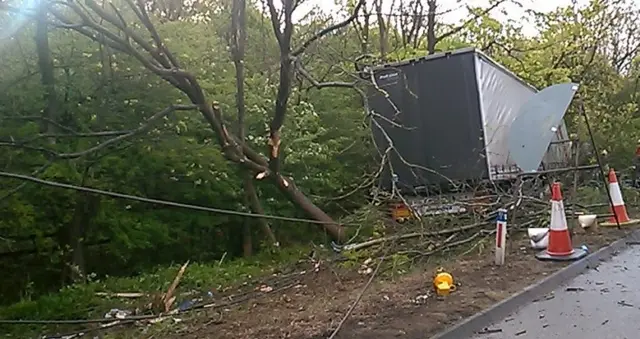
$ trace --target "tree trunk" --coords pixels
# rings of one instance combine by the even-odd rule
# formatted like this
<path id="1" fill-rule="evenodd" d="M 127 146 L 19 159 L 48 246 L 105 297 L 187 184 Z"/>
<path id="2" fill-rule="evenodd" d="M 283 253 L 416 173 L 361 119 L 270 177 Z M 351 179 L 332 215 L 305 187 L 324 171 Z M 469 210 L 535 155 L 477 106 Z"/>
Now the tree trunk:
<path id="1" fill-rule="evenodd" d="M 253 243 L 251 231 L 251 220 L 245 219 L 243 222 L 243 256 L 245 257 L 249 257 L 253 255 Z"/>
<path id="2" fill-rule="evenodd" d="M 86 281 L 86 263 L 85 250 L 87 246 L 87 235 L 89 230 L 89 226 L 98 212 L 100 204 L 100 198 L 99 196 L 77 191 L 76 195 L 74 212 L 71 221 L 62 231 L 60 245 L 63 249 L 65 267 L 63 270 L 63 283 L 76 283 Z"/>
<path id="3" fill-rule="evenodd" d="M 327 233 L 334 239 L 339 242 L 343 242 L 345 238 L 344 228 L 340 224 L 336 223 L 333 219 L 317 206 L 300 191 L 292 180 L 279 175 L 275 180 L 281 192 L 287 196 L 290 201 L 301 209 L 311 218 L 318 221 L 317 225 Z"/>
<path id="4" fill-rule="evenodd" d="M 427 20 L 427 26 L 426 39 L 427 51 L 429 55 L 434 54 L 436 50 L 437 39 L 435 30 L 436 22 L 437 0 L 428 0 L 427 5 L 428 5 Z"/>
<path id="5" fill-rule="evenodd" d="M 41 77 L 41 84 L 43 87 L 43 97 L 45 104 L 42 116 L 41 133 L 55 133 L 55 125 L 49 121 L 55 121 L 57 110 L 57 100 L 55 88 L 54 66 L 49 45 L 47 17 L 47 10 L 45 0 L 42 0 L 39 5 L 37 15 L 35 39 L 36 50 L 38 59 L 38 66 Z M 48 142 L 55 143 L 55 139 L 51 138 Z"/>
<path id="6" fill-rule="evenodd" d="M 362 9 L 363 17 L 363 23 L 356 19 L 354 22 L 354 26 L 358 35 L 359 40 L 360 44 L 360 51 L 362 55 L 367 54 L 369 49 L 370 29 L 370 13 L 369 13 L 366 5 L 363 5 Z"/>
<path id="7" fill-rule="evenodd" d="M 246 40 L 246 0 L 234 0 L 232 8 L 232 31 L 230 44 L 232 57 L 234 63 L 236 74 L 236 95 L 237 117 L 237 126 L 239 143 L 238 148 L 238 153 L 242 153 L 242 146 L 246 144 L 245 127 L 245 117 L 246 113 L 245 100 L 245 85 L 244 63 Z M 243 183 L 243 187 L 245 194 L 245 202 L 250 208 L 254 214 L 265 214 L 263 209 L 253 182 L 253 176 L 250 171 L 245 177 Z M 244 227 L 244 245 L 243 247 L 245 256 L 250 256 L 252 252 L 251 221 L 247 220 Z M 257 217 L 257 221 L 273 245 L 277 245 L 276 239 L 266 219 Z"/>
<path id="8" fill-rule="evenodd" d="M 382 0 L 376 0 L 376 14 L 379 31 L 379 39 L 381 59 L 385 60 L 389 50 L 388 45 L 388 28 L 384 16 L 382 12 Z"/>
<path id="9" fill-rule="evenodd" d="M 86 270 L 84 250 L 84 237 L 86 234 L 85 220 L 86 206 L 83 200 L 85 194 L 77 193 L 76 204 L 74 215 L 68 228 L 68 232 L 67 236 L 68 240 L 67 245 L 67 249 L 69 252 L 69 257 L 67 260 L 67 276 L 65 277 L 65 281 L 76 283 L 85 281 L 86 274 Z"/>
<path id="10" fill-rule="evenodd" d="M 245 180 L 245 191 L 248 204 L 250 206 L 253 213 L 262 215 L 266 213 L 265 212 L 259 199 L 255 186 L 253 182 L 253 178 L 250 173 Z M 276 246 L 280 246 L 275 235 L 268 223 L 266 219 L 262 218 L 258 218 L 257 221 L 260 226 L 265 234 L 271 245 Z"/>

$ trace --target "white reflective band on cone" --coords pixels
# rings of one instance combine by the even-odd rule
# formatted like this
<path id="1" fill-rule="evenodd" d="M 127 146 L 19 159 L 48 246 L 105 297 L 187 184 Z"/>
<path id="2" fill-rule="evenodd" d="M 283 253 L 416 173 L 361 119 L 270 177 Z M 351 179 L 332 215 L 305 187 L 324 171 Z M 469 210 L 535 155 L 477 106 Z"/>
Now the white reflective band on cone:
<path id="1" fill-rule="evenodd" d="M 565 212 L 562 201 L 552 201 L 552 205 L 551 218 L 549 229 L 553 231 L 563 231 L 567 229 Z"/>
<path id="2" fill-rule="evenodd" d="M 614 182 L 609 184 L 610 194 L 613 205 L 616 206 L 624 205 L 624 203 L 620 188 L 618 183 Z"/>

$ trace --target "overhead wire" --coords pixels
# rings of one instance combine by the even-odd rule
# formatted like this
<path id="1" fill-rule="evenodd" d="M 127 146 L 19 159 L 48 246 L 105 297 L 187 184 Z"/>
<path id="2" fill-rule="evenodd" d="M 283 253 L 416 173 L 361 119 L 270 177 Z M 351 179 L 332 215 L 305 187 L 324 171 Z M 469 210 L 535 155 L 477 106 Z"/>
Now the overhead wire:
<path id="1" fill-rule="evenodd" d="M 354 226 L 359 224 L 346 224 L 330 221 L 322 221 L 318 220 L 283 216 L 246 212 L 217 208 L 196 205 L 137 196 L 82 186 L 80 186 L 42 179 L 27 175 L 5 172 L 0 171 L 0 177 L 16 179 L 53 187 L 101 195 L 116 198 L 165 206 L 181 208 L 212 213 L 239 216 L 243 217 L 267 219 L 291 222 L 295 222 L 315 224 L 339 224 L 343 226 Z"/>

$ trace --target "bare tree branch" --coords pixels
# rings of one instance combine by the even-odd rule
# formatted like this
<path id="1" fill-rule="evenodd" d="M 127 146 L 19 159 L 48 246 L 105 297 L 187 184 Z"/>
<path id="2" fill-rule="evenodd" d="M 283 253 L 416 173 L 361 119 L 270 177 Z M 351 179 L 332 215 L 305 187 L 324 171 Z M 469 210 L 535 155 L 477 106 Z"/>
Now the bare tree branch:
<path id="1" fill-rule="evenodd" d="M 358 82 L 344 82 L 336 81 L 324 82 L 320 82 L 313 78 L 313 77 L 304 67 L 300 62 L 296 62 L 296 71 L 300 74 L 316 88 L 319 89 L 330 87 L 349 88 L 355 88 Z"/>
<path id="2" fill-rule="evenodd" d="M 480 18 L 486 15 L 504 3 L 509 0 L 497 0 L 490 6 L 486 8 L 481 11 L 476 13 L 470 18 L 458 26 L 453 28 L 447 32 L 440 35 L 436 38 L 438 42 L 442 40 L 459 32 L 464 29 L 470 24 L 476 21 Z"/>
<path id="3" fill-rule="evenodd" d="M 357 17 L 361 8 L 365 4 L 366 0 L 359 0 L 350 16 L 344 20 L 333 25 L 325 28 L 320 31 L 307 40 L 297 49 L 291 53 L 291 56 L 295 57 L 300 55 L 312 44 L 326 35 L 332 32 L 347 26 L 353 22 Z"/>

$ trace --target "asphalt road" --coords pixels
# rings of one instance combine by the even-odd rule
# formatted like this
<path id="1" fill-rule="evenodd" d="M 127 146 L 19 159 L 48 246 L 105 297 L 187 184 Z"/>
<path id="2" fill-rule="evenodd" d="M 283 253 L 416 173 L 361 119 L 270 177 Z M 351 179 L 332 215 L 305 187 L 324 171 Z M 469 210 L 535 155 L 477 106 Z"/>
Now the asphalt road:
<path id="1" fill-rule="evenodd" d="M 596 269 L 592 269 L 539 300 L 528 305 L 499 322 L 487 327 L 484 334 L 478 334 L 474 339 L 622 339 L 640 339 L 640 246 L 633 245 L 609 260 L 600 264 Z"/>

